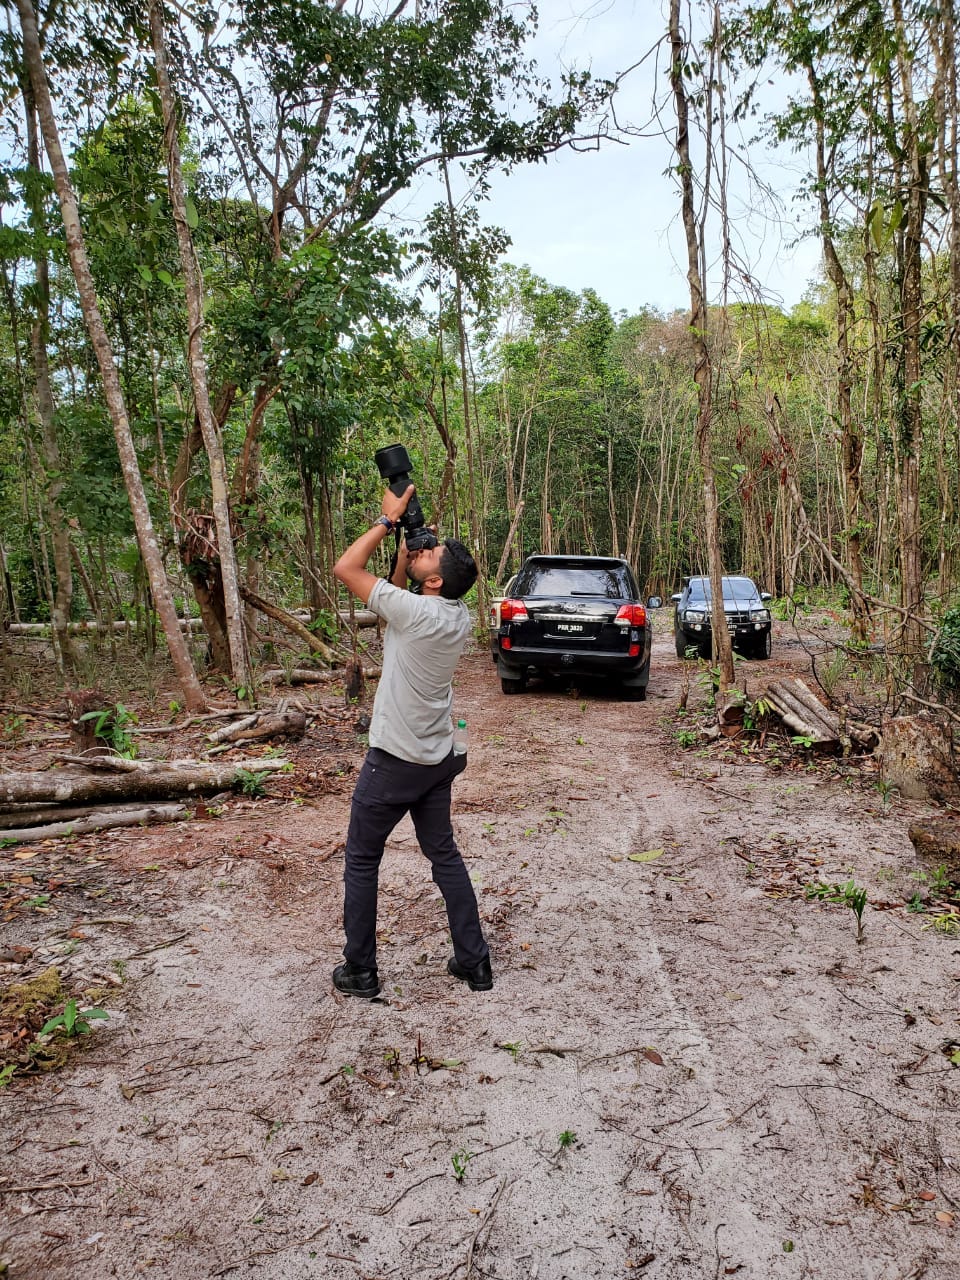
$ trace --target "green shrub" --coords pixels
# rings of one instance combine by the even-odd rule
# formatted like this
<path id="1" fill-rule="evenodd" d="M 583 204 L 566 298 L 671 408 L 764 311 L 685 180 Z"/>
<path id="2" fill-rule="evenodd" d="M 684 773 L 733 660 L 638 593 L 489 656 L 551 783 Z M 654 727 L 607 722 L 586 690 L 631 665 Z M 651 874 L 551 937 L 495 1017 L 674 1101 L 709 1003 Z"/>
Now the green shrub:
<path id="1" fill-rule="evenodd" d="M 960 606 L 949 609 L 944 616 L 941 628 L 932 652 L 931 661 L 941 684 L 950 689 L 960 689 Z"/>

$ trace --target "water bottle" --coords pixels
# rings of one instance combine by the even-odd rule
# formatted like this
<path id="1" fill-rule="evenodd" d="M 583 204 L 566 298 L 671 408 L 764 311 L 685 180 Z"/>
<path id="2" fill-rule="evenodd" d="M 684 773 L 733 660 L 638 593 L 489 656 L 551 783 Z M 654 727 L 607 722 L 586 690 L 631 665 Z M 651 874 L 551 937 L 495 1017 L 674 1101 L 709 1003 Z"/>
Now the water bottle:
<path id="1" fill-rule="evenodd" d="M 459 719 L 454 730 L 453 741 L 453 753 L 458 756 L 466 754 L 467 750 L 468 740 L 467 725 L 465 719 Z"/>

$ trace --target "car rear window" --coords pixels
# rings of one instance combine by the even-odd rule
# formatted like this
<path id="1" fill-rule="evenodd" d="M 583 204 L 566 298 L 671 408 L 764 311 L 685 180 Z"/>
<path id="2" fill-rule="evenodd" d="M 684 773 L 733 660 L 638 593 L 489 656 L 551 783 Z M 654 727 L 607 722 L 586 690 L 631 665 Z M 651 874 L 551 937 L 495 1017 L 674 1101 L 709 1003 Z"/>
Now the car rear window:
<path id="1" fill-rule="evenodd" d="M 597 596 L 613 599 L 632 598 L 632 590 L 625 574 L 611 568 L 600 567 L 552 566 L 542 565 L 532 567 L 518 579 L 516 589 L 518 595 L 527 596 L 537 595 L 550 596 Z"/>

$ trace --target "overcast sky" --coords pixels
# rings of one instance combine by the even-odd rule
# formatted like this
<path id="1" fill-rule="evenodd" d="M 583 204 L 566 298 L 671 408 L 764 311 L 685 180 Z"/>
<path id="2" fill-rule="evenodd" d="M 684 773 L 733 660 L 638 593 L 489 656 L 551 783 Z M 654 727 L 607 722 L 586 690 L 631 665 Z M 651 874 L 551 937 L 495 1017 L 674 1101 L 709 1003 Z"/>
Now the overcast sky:
<path id="1" fill-rule="evenodd" d="M 689 306 L 679 192 L 665 171 L 672 159 L 670 144 L 660 136 L 634 138 L 628 146 L 606 143 L 598 153 L 562 152 L 543 165 L 523 166 L 496 180 L 492 197 L 482 208 L 482 221 L 504 227 L 514 240 L 507 260 L 530 268 L 550 282 L 578 290 L 591 286 L 615 310 L 636 311 L 646 304 L 666 311 Z M 560 65 L 591 69 L 596 76 L 611 77 L 647 56 L 667 30 L 660 0 L 540 0 L 540 31 L 532 48 L 543 74 L 554 77 Z M 801 160 L 787 153 L 773 160 L 763 143 L 750 147 L 751 160 L 782 199 L 781 225 L 740 179 L 733 182 L 734 228 L 751 275 L 758 281 L 768 301 L 790 307 L 798 302 L 819 268 L 819 250 L 811 238 L 791 248 L 800 228 L 789 220 L 802 217 L 809 229 L 812 211 L 792 199 Z M 663 49 L 658 60 L 652 55 L 628 78 L 617 112 L 621 123 L 650 126 L 656 79 L 661 103 L 667 90 Z M 674 126 L 671 101 L 665 100 L 664 125 Z M 719 275 L 709 286 L 711 302 L 719 299 Z"/>

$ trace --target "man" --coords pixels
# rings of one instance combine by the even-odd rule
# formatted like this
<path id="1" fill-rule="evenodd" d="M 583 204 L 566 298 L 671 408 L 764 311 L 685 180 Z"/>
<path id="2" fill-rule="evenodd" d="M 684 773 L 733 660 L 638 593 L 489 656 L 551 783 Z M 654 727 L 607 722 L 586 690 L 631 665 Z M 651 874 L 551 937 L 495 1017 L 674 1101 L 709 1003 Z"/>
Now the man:
<path id="1" fill-rule="evenodd" d="M 376 954 L 378 872 L 387 838 L 406 812 L 410 812 L 421 849 L 432 864 L 432 877 L 444 897 L 454 951 L 446 968 L 473 991 L 491 990 L 493 983 L 488 947 L 481 929 L 475 893 L 454 838 L 450 816 L 452 781 L 466 766 L 466 756 L 452 753 L 452 677 L 470 630 L 469 613 L 461 598 L 476 581 L 477 565 L 463 544 L 451 539 L 433 548 L 409 552 L 402 543 L 390 582 L 376 577 L 365 566 L 403 514 L 415 489 L 411 484 L 401 498 L 386 490 L 380 519 L 345 551 L 334 567 L 334 575 L 386 622 L 382 672 L 376 693 L 369 735 L 370 748 L 355 787 L 345 851 L 344 896 L 345 962 L 333 970 L 333 985 L 343 994 L 371 999 L 380 993 Z M 419 595 L 402 588 L 408 577 L 419 586 Z"/>

